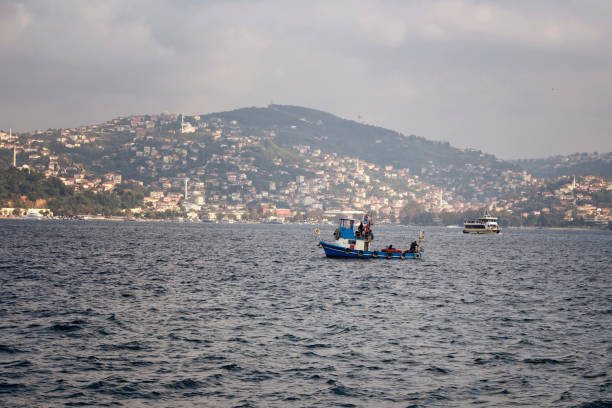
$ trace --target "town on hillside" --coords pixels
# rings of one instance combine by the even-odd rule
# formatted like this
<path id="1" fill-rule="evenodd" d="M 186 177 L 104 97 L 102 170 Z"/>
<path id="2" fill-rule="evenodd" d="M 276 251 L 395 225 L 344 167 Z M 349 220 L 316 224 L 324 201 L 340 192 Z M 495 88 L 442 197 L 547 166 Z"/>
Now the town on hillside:
<path id="1" fill-rule="evenodd" d="M 340 215 L 372 213 L 378 223 L 410 223 L 429 224 L 462 222 L 448 214 L 464 214 L 486 209 L 500 215 L 502 220 L 511 225 L 607 225 L 612 222 L 612 179 L 591 175 L 562 176 L 550 179 L 537 178 L 525 170 L 466 164 L 460 169 L 452 165 L 440 166 L 432 159 L 420 168 L 395 168 L 391 165 L 381 165 L 353 156 L 324 150 L 306 143 L 283 146 L 275 142 L 278 126 L 256 128 L 244 127 L 237 121 L 211 116 L 161 114 L 120 117 L 102 124 L 65 129 L 51 129 L 20 133 L 0 131 L 0 168 L 15 167 L 57 178 L 75 191 L 99 194 L 112 192 L 124 185 L 142 191 L 142 200 L 132 207 L 121 210 L 125 216 L 149 219 L 179 217 L 190 220 L 225 222 L 243 221 L 282 222 L 334 221 Z M 4 200 L 1 216 L 23 216 L 34 208 L 16 209 L 9 200 Z M 457 181 L 452 177 L 459 172 L 469 175 L 469 181 Z M 40 208 L 47 216 L 53 212 L 48 208 Z M 605 158 L 612 167 L 612 157 L 608 154 Z M 297 121 L 290 128 L 302 125 Z"/>

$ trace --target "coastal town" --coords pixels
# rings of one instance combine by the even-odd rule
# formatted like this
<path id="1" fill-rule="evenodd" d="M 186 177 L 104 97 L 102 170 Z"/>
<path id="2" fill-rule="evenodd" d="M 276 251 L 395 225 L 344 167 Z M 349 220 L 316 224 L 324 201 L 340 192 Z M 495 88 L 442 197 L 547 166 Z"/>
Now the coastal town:
<path id="1" fill-rule="evenodd" d="M 581 225 L 606 225 L 612 221 L 611 203 L 612 179 L 593 175 L 571 175 L 552 179 L 536 178 L 525 170 L 478 164 L 452 165 L 441 166 L 431 160 L 420 168 L 395 168 L 301 143 L 283 147 L 275 144 L 276 131 L 272 128 L 250 129 L 242 127 L 238 121 L 211 116 L 185 116 L 178 114 L 121 116 L 102 124 L 65 129 L 40 130 L 23 133 L 0 131 L 0 154 L 14 167 L 43 173 L 47 177 L 56 177 L 76 191 L 111 192 L 119 186 L 130 186 L 142 191 L 142 204 L 124 210 L 125 217 L 153 219 L 169 214 L 194 221 L 234 222 L 238 221 L 283 222 L 331 221 L 344 214 L 373 214 L 378 223 L 403 223 L 413 207 L 430 216 L 422 219 L 430 223 L 440 223 L 442 214 L 475 211 L 485 208 L 520 223 L 553 215 L 567 224 L 581 220 Z M 29 208 L 16 209 L 7 205 L 1 211 L 2 216 L 23 216 L 33 212 L 53 213 L 41 201 Z M 578 160 L 593 158 L 595 154 L 574 156 Z M 289 128 L 296 128 L 309 119 L 302 118 Z M 612 157 L 608 155 L 604 158 L 612 164 Z M 570 165 L 568 157 L 562 165 Z"/>

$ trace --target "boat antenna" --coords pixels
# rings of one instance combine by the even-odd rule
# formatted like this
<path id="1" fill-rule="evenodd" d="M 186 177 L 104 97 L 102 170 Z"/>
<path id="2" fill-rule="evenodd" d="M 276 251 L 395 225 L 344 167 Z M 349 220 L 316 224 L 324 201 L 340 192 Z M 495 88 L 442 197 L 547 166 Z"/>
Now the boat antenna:
<path id="1" fill-rule="evenodd" d="M 424 230 L 420 230 L 418 240 L 417 249 L 417 253 L 420 253 L 422 250 L 422 242 L 424 241 L 425 237 L 425 235 Z"/>
<path id="2" fill-rule="evenodd" d="M 317 236 L 318 240 L 318 245 L 319 247 L 323 246 L 321 244 L 322 239 L 320 234 L 320 230 L 319 228 L 315 228 L 314 230 L 314 234 Z"/>

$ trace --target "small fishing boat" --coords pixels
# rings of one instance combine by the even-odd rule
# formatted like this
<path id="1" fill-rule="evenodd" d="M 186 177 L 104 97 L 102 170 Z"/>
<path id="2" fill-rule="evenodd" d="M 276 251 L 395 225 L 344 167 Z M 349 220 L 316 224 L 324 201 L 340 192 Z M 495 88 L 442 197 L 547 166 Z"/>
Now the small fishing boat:
<path id="1" fill-rule="evenodd" d="M 486 209 L 484 215 L 481 217 L 476 219 L 470 220 L 464 222 L 464 226 L 463 233 L 481 234 L 494 233 L 500 233 L 501 229 L 497 222 L 498 218 L 490 215 Z"/>
<path id="2" fill-rule="evenodd" d="M 323 248 L 326 256 L 336 258 L 377 259 L 416 259 L 421 258 L 423 251 L 422 242 L 424 239 L 424 231 L 421 230 L 417 241 L 412 242 L 410 249 L 404 250 L 394 248 L 391 244 L 387 247 L 379 249 L 375 248 L 372 243 L 374 236 L 370 228 L 370 224 L 366 215 L 364 218 L 365 223 L 361 222 L 358 229 L 355 230 L 356 219 L 347 218 L 341 218 L 338 227 L 334 232 L 334 242 L 323 241 L 320 235 L 320 231 L 317 227 L 314 232 L 318 236 L 319 246 Z"/>

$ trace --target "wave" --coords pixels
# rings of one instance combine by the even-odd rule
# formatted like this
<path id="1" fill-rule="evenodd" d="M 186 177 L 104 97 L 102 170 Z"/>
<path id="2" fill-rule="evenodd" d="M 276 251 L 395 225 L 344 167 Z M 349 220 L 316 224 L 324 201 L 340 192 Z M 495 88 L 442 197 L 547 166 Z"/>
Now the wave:
<path id="1" fill-rule="evenodd" d="M 528 358 L 523 360 L 524 363 L 531 364 L 545 364 L 550 365 L 567 364 L 572 363 L 572 361 L 568 361 L 558 360 L 550 358 Z"/>
<path id="2" fill-rule="evenodd" d="M 4 345 L 0 344 L 0 353 L 11 354 L 22 353 L 26 352 L 17 348 L 8 345 Z"/>
<path id="3" fill-rule="evenodd" d="M 182 390 L 185 389 L 195 389 L 204 386 L 204 383 L 190 378 L 185 379 L 177 380 L 170 383 L 164 385 L 165 388 Z"/>

